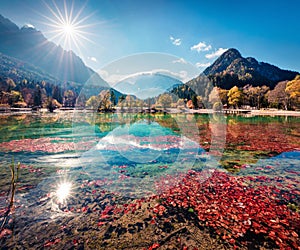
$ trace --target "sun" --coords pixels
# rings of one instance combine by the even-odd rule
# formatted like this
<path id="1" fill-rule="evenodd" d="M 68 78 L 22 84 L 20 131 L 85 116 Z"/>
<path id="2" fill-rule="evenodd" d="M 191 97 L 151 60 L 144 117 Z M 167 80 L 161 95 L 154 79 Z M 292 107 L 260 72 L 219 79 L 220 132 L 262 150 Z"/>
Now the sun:
<path id="1" fill-rule="evenodd" d="M 83 15 L 85 5 L 81 6 L 81 8 L 75 10 L 74 1 L 65 1 L 59 1 L 60 6 L 53 0 L 51 5 L 44 2 L 50 14 L 46 15 L 41 14 L 44 19 L 43 23 L 49 27 L 49 31 L 45 33 L 50 34 L 49 40 L 54 41 L 60 45 L 67 50 L 76 50 L 81 53 L 81 48 L 83 48 L 86 41 L 92 42 L 89 38 L 91 34 L 88 30 L 94 24 L 87 24 L 88 19 L 94 14 Z"/>
<path id="2" fill-rule="evenodd" d="M 71 36 L 76 32 L 74 27 L 70 24 L 66 23 L 68 24 L 64 24 L 62 27 L 62 29 L 66 36 Z"/>

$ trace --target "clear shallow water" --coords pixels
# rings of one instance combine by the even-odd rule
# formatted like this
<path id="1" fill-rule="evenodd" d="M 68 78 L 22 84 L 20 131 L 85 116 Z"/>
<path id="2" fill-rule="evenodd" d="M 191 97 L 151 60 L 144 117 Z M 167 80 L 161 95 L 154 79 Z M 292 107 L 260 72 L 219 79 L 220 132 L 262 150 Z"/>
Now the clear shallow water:
<path id="1" fill-rule="evenodd" d="M 113 115 L 100 115 L 95 118 L 93 114 L 88 117 L 84 114 L 74 117 L 71 113 L 61 115 L 57 114 L 41 116 L 9 116 L 2 127 L 0 151 L 2 174 L 2 184 L 3 192 L 7 187 L 10 179 L 8 166 L 12 161 L 21 163 L 21 172 L 19 182 L 19 188 L 22 193 L 22 197 L 28 197 L 32 201 L 38 201 L 42 197 L 56 190 L 58 184 L 64 181 L 72 182 L 75 189 L 79 186 L 84 179 L 93 180 L 104 180 L 108 184 L 104 187 L 109 191 L 133 198 L 156 194 L 154 182 L 162 176 L 186 171 L 196 166 L 200 168 L 204 166 L 203 162 L 208 159 L 204 151 L 198 143 L 177 132 L 154 121 L 154 117 L 137 117 L 130 115 L 121 119 Z M 211 160 L 211 164 L 218 164 Z M 31 195 L 26 194 L 28 190 Z"/>
<path id="2" fill-rule="evenodd" d="M 73 177 L 63 176 L 63 178 L 71 178 L 75 183 L 83 172 L 91 179 L 105 179 L 109 182 L 117 182 L 116 187 L 109 186 L 112 192 L 120 191 L 118 184 L 120 178 L 124 185 L 127 181 L 131 188 L 125 187 L 124 190 L 130 190 L 130 195 L 135 196 L 132 186 L 136 187 L 137 197 L 154 191 L 154 181 L 161 176 L 186 171 L 190 169 L 215 168 L 221 168 L 219 160 L 233 163 L 258 165 L 270 164 L 277 165 L 276 169 L 283 169 L 298 168 L 299 155 L 297 150 L 300 134 L 298 126 L 300 118 L 264 117 L 254 117 L 250 118 L 236 117 L 227 117 L 225 128 L 228 134 L 221 134 L 227 141 L 219 152 L 223 152 L 222 159 L 212 152 L 214 126 L 217 124 L 212 123 L 213 117 L 205 115 L 194 116 L 184 115 L 148 116 L 128 114 L 83 114 L 60 113 L 58 114 L 2 116 L 1 123 L 0 151 L 2 174 L 2 192 L 9 181 L 9 173 L 7 166 L 11 163 L 12 159 L 23 164 L 23 173 L 20 177 L 20 186 L 23 180 L 27 185 L 37 186 L 42 180 L 47 184 L 47 179 L 61 178 L 61 172 Z M 280 146 L 281 150 L 274 158 L 265 157 L 270 151 L 274 154 L 273 149 L 267 147 L 273 143 Z M 265 138 L 268 142 L 263 153 L 260 144 Z M 256 146 L 259 153 L 255 156 L 253 148 L 247 149 L 251 143 Z M 284 150 L 297 152 L 284 153 L 280 155 Z M 242 161 L 245 153 L 246 162 Z M 142 185 L 136 185 L 142 180 Z M 124 169 L 117 169 L 124 165 Z M 283 137 L 285 141 L 280 141 Z"/>
<path id="3" fill-rule="evenodd" d="M 210 177 L 214 170 L 223 170 L 224 165 L 235 172 L 237 176 L 249 176 L 284 177 L 287 182 L 283 187 L 286 191 L 290 188 L 299 192 L 300 157 L 299 152 L 299 118 L 265 117 L 226 117 L 226 122 L 206 115 L 159 115 L 151 116 L 127 114 L 83 114 L 61 113 L 62 114 L 28 115 L 1 117 L 1 129 L 0 148 L 1 170 L 0 177 L 1 210 L 7 206 L 6 194 L 9 188 L 10 178 L 10 171 L 8 167 L 12 160 L 21 163 L 20 175 L 16 195 L 16 215 L 21 215 L 33 225 L 41 221 L 68 215 L 67 211 L 79 214 L 90 205 L 94 206 L 95 200 L 87 195 L 96 192 L 94 188 L 122 197 L 121 203 L 128 199 L 144 198 L 159 194 L 156 184 L 160 179 L 167 179 L 192 170 L 209 170 L 201 181 L 203 182 Z M 69 197 L 61 198 L 60 184 L 69 183 Z M 218 143 L 225 137 L 226 143 Z M 224 148 L 214 150 L 216 146 Z M 27 234 L 21 230 L 20 234 Z M 296 197 L 295 202 L 300 201 Z"/>

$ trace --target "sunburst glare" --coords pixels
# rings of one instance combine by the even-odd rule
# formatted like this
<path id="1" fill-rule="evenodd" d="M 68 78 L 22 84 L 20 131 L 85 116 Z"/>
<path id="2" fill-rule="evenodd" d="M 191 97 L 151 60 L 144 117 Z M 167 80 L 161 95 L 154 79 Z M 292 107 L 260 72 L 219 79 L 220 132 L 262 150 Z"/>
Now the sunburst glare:
<path id="1" fill-rule="evenodd" d="M 58 202 L 64 204 L 71 194 L 72 187 L 72 183 L 70 182 L 64 182 L 59 184 L 56 191 L 56 195 Z"/>
<path id="2" fill-rule="evenodd" d="M 42 15 L 46 20 L 46 22 L 42 22 L 50 28 L 50 29 L 47 33 L 51 34 L 50 40 L 56 40 L 64 49 L 69 50 L 77 50 L 81 54 L 81 50 L 84 46 L 84 41 L 93 42 L 89 37 L 93 34 L 87 31 L 93 24 L 86 23 L 88 20 L 94 13 L 87 15 L 83 14 L 85 8 L 84 4 L 79 10 L 75 12 L 74 1 L 68 6 L 66 1 L 63 2 L 63 6 L 59 6 L 54 0 L 51 5 L 45 3 L 46 7 L 50 11 L 50 15 Z"/>
<path id="3" fill-rule="evenodd" d="M 71 24 L 66 24 L 62 26 L 63 32 L 65 32 L 66 35 L 71 35 L 75 32 L 76 32 L 74 28 Z"/>

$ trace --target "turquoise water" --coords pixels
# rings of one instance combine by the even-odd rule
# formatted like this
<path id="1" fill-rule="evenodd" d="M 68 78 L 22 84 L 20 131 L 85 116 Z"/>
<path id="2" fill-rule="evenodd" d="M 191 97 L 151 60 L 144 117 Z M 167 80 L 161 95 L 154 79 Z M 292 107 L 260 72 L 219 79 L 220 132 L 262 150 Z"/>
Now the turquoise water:
<path id="1" fill-rule="evenodd" d="M 29 237 L 28 232 L 22 230 L 22 221 L 27 222 L 33 227 L 44 221 L 50 222 L 59 216 L 66 217 L 70 211 L 79 214 L 89 207 L 95 207 L 100 202 L 105 210 L 106 198 L 114 204 L 136 199 L 143 199 L 161 194 L 156 184 L 161 180 L 165 182 L 174 177 L 182 178 L 182 174 L 193 170 L 206 172 L 199 181 L 206 182 L 215 170 L 230 172 L 239 177 L 255 177 L 246 180 L 266 180 L 268 185 L 280 185 L 284 191 L 294 190 L 293 204 L 299 204 L 300 182 L 299 118 L 265 117 L 217 117 L 205 115 L 153 115 L 70 113 L 66 112 L 53 114 L 30 114 L 1 116 L 0 141 L 0 213 L 2 217 L 10 199 L 7 195 L 10 185 L 11 174 L 9 164 L 20 162 L 20 170 L 16 192 L 14 217 L 21 218 L 18 225 L 14 225 L 20 238 Z M 110 194 L 103 200 L 99 201 L 93 195 L 99 193 Z"/>
<path id="2" fill-rule="evenodd" d="M 285 151 L 295 151 L 299 142 L 300 133 L 298 128 L 299 118 L 263 117 L 255 117 L 247 118 L 238 116 L 234 117 L 227 117 L 227 124 L 220 129 L 211 121 L 215 118 L 205 115 L 157 115 L 111 114 L 59 113 L 39 115 L 31 114 L 5 116 L 1 118 L 0 156 L 2 169 L 6 169 L 13 159 L 21 164 L 41 170 L 41 178 L 48 178 L 47 173 L 55 173 L 63 169 L 69 172 L 84 171 L 96 178 L 110 178 L 114 180 L 120 175 L 112 175 L 115 166 L 127 165 L 126 174 L 131 177 L 142 178 L 153 178 L 160 173 L 171 173 L 196 168 L 203 168 L 204 164 L 216 167 L 220 167 L 216 160 L 225 159 L 216 156 L 212 149 L 215 140 L 227 139 L 227 143 L 218 153 L 222 153 L 226 156 L 233 159 L 236 155 L 231 155 L 233 151 L 228 152 L 228 148 L 232 147 L 239 152 L 241 160 L 244 154 L 249 158 L 247 153 L 256 151 L 247 151 L 236 148 L 243 143 L 242 133 L 247 133 L 248 141 L 258 145 L 263 139 L 258 135 L 263 132 L 263 137 L 283 147 L 293 145 Z M 26 173 L 26 183 L 30 183 L 30 178 L 34 179 L 34 185 L 39 182 L 39 178 Z M 4 184 L 7 183 L 9 171 L 4 170 L 1 174 Z M 260 156 L 253 155 L 253 159 L 246 159 L 250 162 L 258 160 Z M 207 144 L 211 147 L 207 154 L 204 149 Z M 219 132 L 225 128 L 228 134 Z M 213 138 L 212 132 L 220 135 Z M 283 137 L 286 141 L 280 145 Z M 170 165 L 167 169 L 161 166 Z M 265 131 L 270 131 L 269 136 Z"/>
<path id="3" fill-rule="evenodd" d="M 58 183 L 65 179 L 71 182 L 76 186 L 85 178 L 92 180 L 104 180 L 109 184 L 106 188 L 112 192 L 117 192 L 124 196 L 129 196 L 133 198 L 146 196 L 155 194 L 155 181 L 162 176 L 169 174 L 173 175 L 194 168 L 204 168 L 204 163 L 208 158 L 201 146 L 181 133 L 161 125 L 151 116 L 139 116 L 129 115 L 121 118 L 114 115 L 100 115 L 95 117 L 94 114 L 85 114 L 73 116 L 71 113 L 40 116 L 34 116 L 28 115 L 7 117 L 1 129 L 0 152 L 1 161 L 3 190 L 9 181 L 9 172 L 7 167 L 13 159 L 15 163 L 20 162 L 22 167 L 19 181 L 19 185 L 22 193 L 36 189 L 44 190 L 37 192 L 39 197 L 30 196 L 30 200 L 38 199 L 42 196 L 55 191 L 55 190 L 47 190 L 55 179 Z M 54 189 L 58 185 L 52 185 Z"/>

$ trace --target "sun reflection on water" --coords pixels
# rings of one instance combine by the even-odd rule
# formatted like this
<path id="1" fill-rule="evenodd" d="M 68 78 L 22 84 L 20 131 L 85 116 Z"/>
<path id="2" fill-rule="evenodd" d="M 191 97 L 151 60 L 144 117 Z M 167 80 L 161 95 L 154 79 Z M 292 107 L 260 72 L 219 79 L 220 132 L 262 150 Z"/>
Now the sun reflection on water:
<path id="1" fill-rule="evenodd" d="M 56 196 L 60 204 L 61 203 L 66 203 L 66 201 L 69 197 L 71 193 L 72 185 L 72 183 L 70 182 L 64 182 L 59 184 L 56 192 Z"/>

